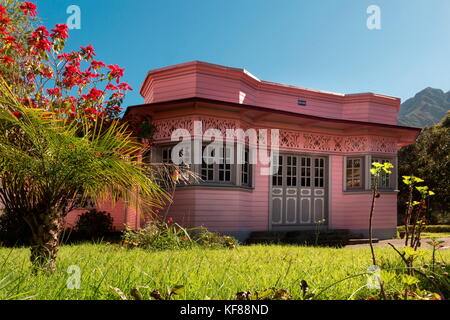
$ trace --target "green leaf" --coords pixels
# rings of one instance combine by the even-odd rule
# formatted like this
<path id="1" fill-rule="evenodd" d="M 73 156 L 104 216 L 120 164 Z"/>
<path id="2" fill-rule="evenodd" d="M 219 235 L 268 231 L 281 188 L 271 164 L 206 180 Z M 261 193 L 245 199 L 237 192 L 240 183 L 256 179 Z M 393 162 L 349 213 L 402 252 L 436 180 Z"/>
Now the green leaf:
<path id="1" fill-rule="evenodd" d="M 421 282 L 416 278 L 407 274 L 402 274 L 401 280 L 402 282 L 403 283 L 408 286 L 411 286 L 415 284 Z"/>

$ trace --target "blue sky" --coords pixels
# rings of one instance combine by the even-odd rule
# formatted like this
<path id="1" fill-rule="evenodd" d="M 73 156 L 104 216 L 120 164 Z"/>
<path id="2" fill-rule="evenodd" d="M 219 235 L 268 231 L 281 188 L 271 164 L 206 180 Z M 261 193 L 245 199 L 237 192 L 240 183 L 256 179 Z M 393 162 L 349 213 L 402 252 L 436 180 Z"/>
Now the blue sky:
<path id="1" fill-rule="evenodd" d="M 126 99 L 124 106 L 143 103 L 138 90 L 148 70 L 193 60 L 200 60 L 235 67 L 245 68 L 260 79 L 340 93 L 373 92 L 391 95 L 406 99 L 428 86 L 450 90 L 450 0 L 213 0 L 37 0 L 39 14 L 48 28 L 57 23 L 65 23 L 68 17 L 66 10 L 69 5 L 78 5 L 81 10 L 81 30 L 71 30 L 68 46 L 72 48 L 92 44 L 96 49 L 98 59 L 110 64 L 118 64 L 126 69 L 124 80 L 135 89 Z M 366 25 L 368 15 L 366 11 L 369 5 L 378 5 L 381 9 L 381 30 L 369 30 Z"/>

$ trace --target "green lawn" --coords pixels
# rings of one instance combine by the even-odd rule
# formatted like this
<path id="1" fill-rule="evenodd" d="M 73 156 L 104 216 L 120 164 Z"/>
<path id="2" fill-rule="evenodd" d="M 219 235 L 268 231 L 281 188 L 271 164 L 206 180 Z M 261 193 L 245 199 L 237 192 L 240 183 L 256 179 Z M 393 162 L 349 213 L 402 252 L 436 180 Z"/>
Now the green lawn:
<path id="1" fill-rule="evenodd" d="M 450 232 L 432 232 L 434 233 L 429 232 L 425 232 L 422 234 L 422 238 L 428 238 L 426 239 L 433 238 L 450 238 Z"/>
<path id="2" fill-rule="evenodd" d="M 300 297 L 299 282 L 304 278 L 312 289 L 324 288 L 351 275 L 364 273 L 370 264 L 370 249 L 340 249 L 287 246 L 243 246 L 233 250 L 226 249 L 218 250 L 195 249 L 183 251 L 146 252 L 140 249 L 130 250 L 103 245 L 85 244 L 61 247 L 58 263 L 58 272 L 51 276 L 40 275 L 36 276 L 31 275 L 27 249 L 12 249 L 0 248 L 0 299 L 21 299 L 29 297 L 35 299 L 117 299 L 108 286 L 116 287 L 128 294 L 134 286 L 146 286 L 150 289 L 140 289 L 147 298 L 151 289 L 163 290 L 176 285 L 184 285 L 185 289 L 177 299 L 231 299 L 238 291 L 249 290 L 262 290 L 270 287 L 285 288 L 295 299 Z M 366 282 L 365 276 L 350 279 L 339 283 L 322 292 L 318 299 L 347 299 L 355 293 L 354 298 L 359 298 L 370 293 L 364 286 Z M 81 287 L 78 291 L 66 289 L 66 282 L 69 275 L 65 272 L 70 265 L 78 265 L 82 273 Z M 389 248 L 376 248 L 377 255 L 386 268 L 397 268 L 402 266 L 395 253 Z M 450 261 L 450 251 L 438 252 L 438 260 L 443 261 Z M 428 264 L 432 251 L 426 251 L 420 259 Z M 394 288 L 399 284 L 395 279 L 388 285 Z"/>

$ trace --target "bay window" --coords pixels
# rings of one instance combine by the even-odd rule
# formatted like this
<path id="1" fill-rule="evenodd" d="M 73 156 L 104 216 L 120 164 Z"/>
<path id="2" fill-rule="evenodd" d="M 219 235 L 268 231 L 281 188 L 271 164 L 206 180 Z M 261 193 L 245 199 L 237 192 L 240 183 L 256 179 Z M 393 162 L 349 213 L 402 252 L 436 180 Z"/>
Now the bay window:
<path id="1" fill-rule="evenodd" d="M 252 187 L 253 169 L 251 162 L 251 152 L 248 147 L 226 146 L 222 146 L 219 148 L 204 145 L 202 148 L 202 160 L 201 164 L 189 166 L 199 176 L 200 180 L 193 185 L 226 186 L 233 186 Z M 161 146 L 155 149 L 153 158 L 155 162 L 169 163 L 173 163 L 171 157 L 172 155 L 173 145 L 169 146 Z M 180 157 L 183 157 L 181 150 Z M 238 162 L 238 156 L 241 161 Z M 240 155 L 236 154 L 240 151 Z"/>

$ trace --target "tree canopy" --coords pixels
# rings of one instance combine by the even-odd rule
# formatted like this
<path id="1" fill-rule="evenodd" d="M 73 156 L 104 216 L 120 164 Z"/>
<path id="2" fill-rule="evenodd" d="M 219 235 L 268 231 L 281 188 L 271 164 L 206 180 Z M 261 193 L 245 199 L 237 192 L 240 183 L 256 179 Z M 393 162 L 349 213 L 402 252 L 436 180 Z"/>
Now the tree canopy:
<path id="1" fill-rule="evenodd" d="M 402 176 L 413 176 L 421 177 L 425 182 L 436 194 L 430 201 L 430 206 L 433 213 L 431 217 L 431 222 L 447 222 L 450 218 L 450 185 L 449 181 L 450 167 L 450 112 L 448 112 L 441 122 L 436 125 L 428 127 L 423 130 L 414 144 L 401 148 L 399 152 L 399 185 L 401 189 L 399 201 L 399 206 L 403 209 L 407 200 L 405 196 L 407 193 L 402 182 Z"/>

